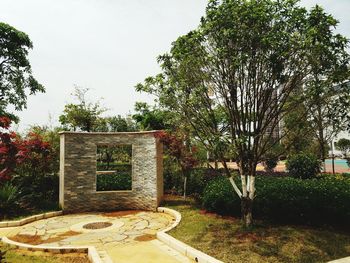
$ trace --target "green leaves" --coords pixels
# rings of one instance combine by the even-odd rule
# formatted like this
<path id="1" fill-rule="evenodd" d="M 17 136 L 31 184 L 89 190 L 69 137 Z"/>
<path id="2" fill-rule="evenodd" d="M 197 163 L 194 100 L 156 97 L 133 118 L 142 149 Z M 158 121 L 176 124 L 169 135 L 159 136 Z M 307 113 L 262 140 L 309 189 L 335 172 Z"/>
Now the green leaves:
<path id="1" fill-rule="evenodd" d="M 30 64 L 28 58 L 27 59 L 29 49 L 33 47 L 32 43 L 27 35 L 9 25 L 4 23 L 0 23 L 0 109 L 1 115 L 16 117 L 6 110 L 8 105 L 12 105 L 17 110 L 23 110 L 26 106 L 27 95 L 25 91 L 29 91 L 30 95 L 40 92 L 45 92 L 44 87 L 33 77 Z"/>
<path id="2" fill-rule="evenodd" d="M 59 116 L 59 120 L 63 126 L 67 129 L 73 129 L 74 130 L 78 129 L 89 132 L 97 128 L 99 119 L 101 114 L 107 110 L 101 106 L 99 101 L 94 103 L 86 101 L 85 96 L 89 89 L 84 89 L 76 86 L 74 96 L 78 99 L 78 104 L 72 104 L 74 103 L 66 104 L 62 115 Z"/>

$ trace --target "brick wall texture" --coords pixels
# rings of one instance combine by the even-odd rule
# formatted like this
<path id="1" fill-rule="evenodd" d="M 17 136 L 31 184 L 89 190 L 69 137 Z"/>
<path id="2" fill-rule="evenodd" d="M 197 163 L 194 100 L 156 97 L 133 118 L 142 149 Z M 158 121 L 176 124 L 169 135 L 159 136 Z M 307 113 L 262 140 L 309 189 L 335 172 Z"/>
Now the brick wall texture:
<path id="1" fill-rule="evenodd" d="M 156 131 L 149 132 L 121 133 L 94 133 L 72 132 L 61 132 L 60 137 L 60 204 L 63 210 L 68 213 L 90 211 L 122 210 L 129 209 L 156 210 L 163 196 L 163 186 L 162 145 L 155 136 Z M 132 145 L 132 190 L 128 191 L 96 191 L 96 154 L 98 145 L 126 145 L 124 144 Z"/>

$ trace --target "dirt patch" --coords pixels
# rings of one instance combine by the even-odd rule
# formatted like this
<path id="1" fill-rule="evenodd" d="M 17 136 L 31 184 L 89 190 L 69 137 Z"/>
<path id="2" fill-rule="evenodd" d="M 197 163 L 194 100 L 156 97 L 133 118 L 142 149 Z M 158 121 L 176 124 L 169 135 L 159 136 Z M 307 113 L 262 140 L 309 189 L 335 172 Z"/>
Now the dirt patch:
<path id="1" fill-rule="evenodd" d="M 119 217 L 129 215 L 134 215 L 141 212 L 145 212 L 141 210 L 126 210 L 124 211 L 119 211 L 103 213 L 102 216 L 109 217 Z"/>
<path id="2" fill-rule="evenodd" d="M 47 260 L 47 262 L 54 262 L 75 263 L 90 263 L 90 261 L 87 255 L 82 253 L 75 253 L 59 254 L 55 254 L 48 252 L 35 251 L 35 252 L 18 249 L 11 250 L 21 257 L 40 257 L 41 260 Z M 29 261 L 24 261 L 27 262 Z"/>
<path id="3" fill-rule="evenodd" d="M 67 237 L 73 236 L 81 234 L 80 232 L 71 231 L 67 231 L 67 232 L 62 233 L 54 237 L 51 237 L 47 239 L 43 240 L 42 237 L 43 236 L 35 235 L 28 235 L 18 234 L 8 238 L 10 239 L 17 242 L 29 244 L 34 245 L 39 245 L 45 243 L 49 243 L 58 242 L 66 238 Z"/>
<path id="4" fill-rule="evenodd" d="M 138 236 L 133 240 L 138 241 L 142 241 L 140 242 L 145 241 L 150 241 L 156 239 L 156 236 L 154 235 L 149 234 L 145 234 L 145 235 Z"/>
<path id="5" fill-rule="evenodd" d="M 260 237 L 255 233 L 243 232 L 239 233 L 237 233 L 236 238 L 238 240 L 241 242 L 256 242 L 260 240 L 262 238 Z"/>
<path id="6" fill-rule="evenodd" d="M 43 243 L 41 236 L 35 235 L 30 235 L 18 234 L 16 235 L 8 238 L 16 242 L 24 243 L 34 245 L 38 245 Z"/>
<path id="7" fill-rule="evenodd" d="M 92 222 L 94 223 L 89 223 L 83 226 L 83 228 L 88 229 L 101 229 L 106 228 L 113 225 L 111 224 L 113 223 L 107 222 Z"/>

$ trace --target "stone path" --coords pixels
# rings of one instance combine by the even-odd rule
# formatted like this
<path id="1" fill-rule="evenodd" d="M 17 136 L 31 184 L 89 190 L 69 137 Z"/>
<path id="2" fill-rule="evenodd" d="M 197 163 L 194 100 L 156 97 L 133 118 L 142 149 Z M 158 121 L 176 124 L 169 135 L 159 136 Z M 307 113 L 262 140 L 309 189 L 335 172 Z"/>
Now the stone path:
<path id="1" fill-rule="evenodd" d="M 102 259 L 106 262 L 130 263 L 135 262 L 142 262 L 147 263 L 160 262 L 165 263 L 192 262 L 186 257 L 177 252 L 156 239 L 156 232 L 166 228 L 171 224 L 174 219 L 169 214 L 140 211 L 122 211 L 117 212 L 97 214 L 95 213 L 66 215 L 37 221 L 20 227 L 0 229 L 0 236 L 6 236 L 15 241 L 36 245 L 63 246 L 95 246 Z"/>

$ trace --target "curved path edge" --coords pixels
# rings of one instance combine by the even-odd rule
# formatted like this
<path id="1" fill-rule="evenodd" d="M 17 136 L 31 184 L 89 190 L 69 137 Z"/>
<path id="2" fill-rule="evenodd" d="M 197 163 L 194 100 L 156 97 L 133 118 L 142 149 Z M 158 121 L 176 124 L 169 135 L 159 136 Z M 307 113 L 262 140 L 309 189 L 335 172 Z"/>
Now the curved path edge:
<path id="1" fill-rule="evenodd" d="M 0 221 L 0 228 L 11 227 L 16 227 L 24 225 L 38 220 L 45 219 L 62 215 L 63 213 L 63 211 L 62 210 L 58 211 L 48 212 L 40 214 L 27 217 L 20 220 L 12 221 Z"/>
<path id="2" fill-rule="evenodd" d="M 169 227 L 156 233 L 157 239 L 164 243 L 173 249 L 195 261 L 201 263 L 224 263 L 180 241 L 171 236 L 166 233 L 176 227 L 181 222 L 181 214 L 173 209 L 158 206 L 157 211 L 162 213 L 166 213 L 173 216 L 175 219 L 174 223 Z M 94 246 L 82 247 L 58 247 L 34 245 L 30 245 L 13 241 L 5 237 L 0 237 L 0 241 L 8 245 L 21 249 L 32 251 L 38 251 L 56 253 L 84 253 L 88 255 L 89 260 L 93 263 L 101 263 L 103 262 Z M 64 211 L 53 211 L 27 217 L 20 220 L 12 221 L 0 221 L 0 228 L 15 227 L 21 226 L 38 220 L 45 219 L 62 215 Z M 350 263 L 350 257 L 346 257 L 330 261 L 327 263 Z"/>
<path id="3" fill-rule="evenodd" d="M 175 220 L 172 225 L 165 229 L 160 231 L 156 235 L 158 240 L 194 261 L 201 263 L 224 263 L 178 240 L 166 233 L 176 227 L 181 222 L 181 214 L 173 209 L 158 206 L 157 211 L 161 213 L 165 213 L 173 216 Z M 88 255 L 89 260 L 93 263 L 102 263 L 103 261 L 94 246 L 89 246 L 85 247 L 81 246 L 73 247 L 62 247 L 38 245 L 32 245 L 16 242 L 11 240 L 6 237 L 0 237 L 0 241 L 13 247 L 30 251 L 38 251 L 56 253 L 84 253 Z M 63 211 L 55 211 L 28 217 L 20 220 L 14 221 L 0 222 L 0 228 L 11 227 L 16 227 L 39 220 L 62 215 Z"/>
<path id="4" fill-rule="evenodd" d="M 157 239 L 161 241 L 173 249 L 188 257 L 196 262 L 203 263 L 223 263 L 223 262 L 214 258 L 178 240 L 166 233 L 167 232 L 174 228 L 180 223 L 181 219 L 181 214 L 175 210 L 163 207 L 158 207 L 157 210 L 159 212 L 166 213 L 173 216 L 175 218 L 175 222 L 169 227 L 161 231 L 157 232 Z"/>
<path id="5" fill-rule="evenodd" d="M 89 260 L 93 263 L 102 263 L 102 261 L 95 247 L 94 246 L 82 247 L 84 246 L 72 247 L 62 247 L 48 246 L 36 245 L 32 245 L 16 242 L 11 240 L 6 237 L 2 237 L 1 239 L 0 237 L 1 242 L 10 246 L 13 247 L 24 250 L 33 251 L 37 251 L 54 253 L 58 254 L 71 253 L 83 253 L 88 255 Z"/>

